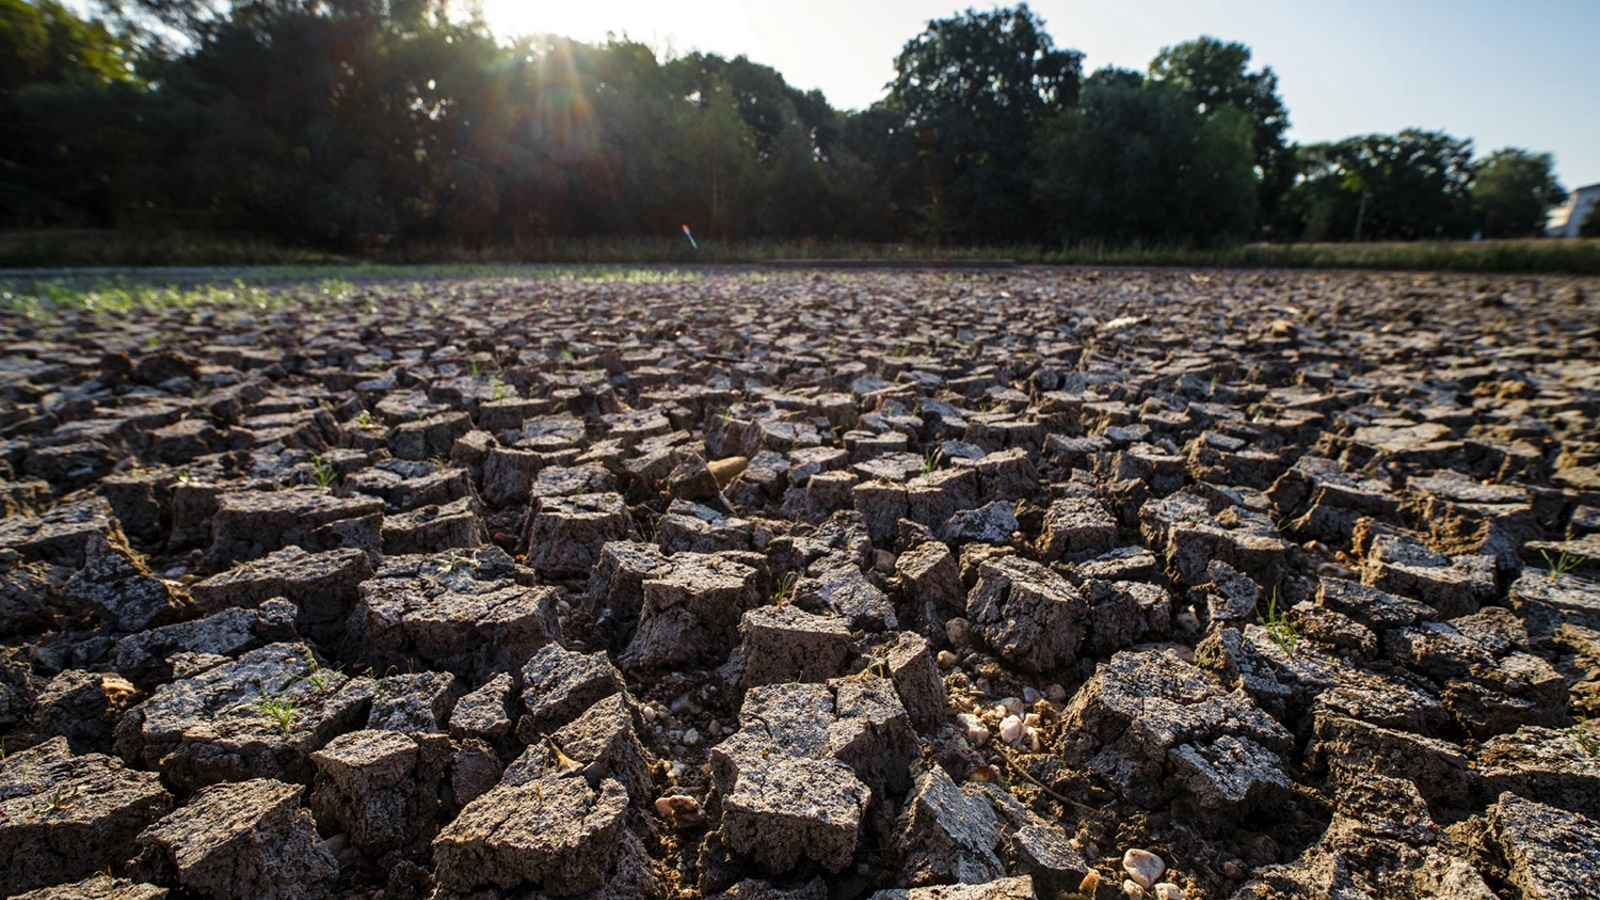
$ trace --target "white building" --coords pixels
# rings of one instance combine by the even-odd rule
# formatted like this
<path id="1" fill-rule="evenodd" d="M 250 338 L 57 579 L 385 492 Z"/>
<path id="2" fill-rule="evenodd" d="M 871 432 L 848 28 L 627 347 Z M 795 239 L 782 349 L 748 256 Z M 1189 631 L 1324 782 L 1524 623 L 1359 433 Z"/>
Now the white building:
<path id="1" fill-rule="evenodd" d="M 1600 199 L 1600 182 L 1572 190 L 1564 205 L 1551 208 L 1547 215 L 1546 233 L 1548 236 L 1569 238 L 1578 236 L 1579 230 L 1593 212 Z"/>

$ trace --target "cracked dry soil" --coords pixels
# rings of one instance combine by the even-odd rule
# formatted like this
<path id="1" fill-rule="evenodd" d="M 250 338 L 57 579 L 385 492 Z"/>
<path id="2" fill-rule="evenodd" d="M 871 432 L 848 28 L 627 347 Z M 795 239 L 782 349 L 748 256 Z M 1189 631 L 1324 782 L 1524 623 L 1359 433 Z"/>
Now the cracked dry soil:
<path id="1" fill-rule="evenodd" d="M 313 298 L 278 309 L 0 317 L 0 860 L 0 894 L 33 898 L 846 898 L 1595 898 L 1600 888 L 1600 674 L 1600 280 L 1542 276 L 1013 269 L 978 273 L 706 270 L 639 280 L 458 280 L 368 285 L 344 302 Z"/>

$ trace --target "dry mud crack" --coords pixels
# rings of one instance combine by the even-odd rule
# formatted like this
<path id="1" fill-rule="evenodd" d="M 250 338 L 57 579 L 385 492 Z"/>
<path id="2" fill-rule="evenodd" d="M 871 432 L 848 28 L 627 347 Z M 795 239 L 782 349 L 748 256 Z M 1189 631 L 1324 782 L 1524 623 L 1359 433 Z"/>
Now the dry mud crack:
<path id="1" fill-rule="evenodd" d="M 705 271 L 639 281 L 510 279 L 365 286 L 351 301 L 308 300 L 269 311 L 217 309 L 0 318 L 0 895 L 43 897 L 657 898 L 959 898 L 1594 897 L 1599 889 L 1600 706 L 1600 282 L 1585 279 L 1352 273 L 1020 271 L 978 273 Z"/>

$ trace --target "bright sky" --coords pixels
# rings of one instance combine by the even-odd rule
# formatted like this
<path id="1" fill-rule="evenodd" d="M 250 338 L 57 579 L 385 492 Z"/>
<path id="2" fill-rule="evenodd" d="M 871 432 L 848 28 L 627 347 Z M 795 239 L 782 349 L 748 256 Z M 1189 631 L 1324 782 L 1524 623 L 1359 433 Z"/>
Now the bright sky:
<path id="1" fill-rule="evenodd" d="M 1336 0 L 1036 0 L 1030 4 L 1058 45 L 1085 53 L 1085 73 L 1109 64 L 1142 71 L 1162 47 L 1206 35 L 1247 44 L 1254 53 L 1253 66 L 1274 68 L 1291 118 L 1290 139 L 1304 143 L 1417 127 L 1473 139 L 1479 155 L 1508 145 L 1555 155 L 1558 177 L 1569 188 L 1600 182 L 1600 0 Z M 697 50 L 769 64 L 800 89 L 820 89 L 837 109 L 860 109 L 881 98 L 900 48 L 932 19 L 951 16 L 971 6 L 987 11 L 993 5 L 939 0 L 627 0 L 481 0 L 486 20 L 501 35 L 550 32 L 592 42 L 604 41 L 608 31 L 643 42 L 665 57 Z"/>

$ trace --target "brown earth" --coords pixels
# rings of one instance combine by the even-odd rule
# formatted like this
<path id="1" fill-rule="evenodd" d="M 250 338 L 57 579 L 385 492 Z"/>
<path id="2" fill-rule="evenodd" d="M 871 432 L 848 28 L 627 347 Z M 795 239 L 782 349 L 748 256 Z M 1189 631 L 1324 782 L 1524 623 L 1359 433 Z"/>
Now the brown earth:
<path id="1" fill-rule="evenodd" d="M 703 272 L 638 281 L 515 279 L 365 286 L 354 300 L 284 308 L 0 318 L 0 860 L 0 894 L 34 897 L 710 898 L 1587 897 L 1600 882 L 1600 699 L 1600 280 L 1556 277 L 1020 270 L 977 272 Z"/>

